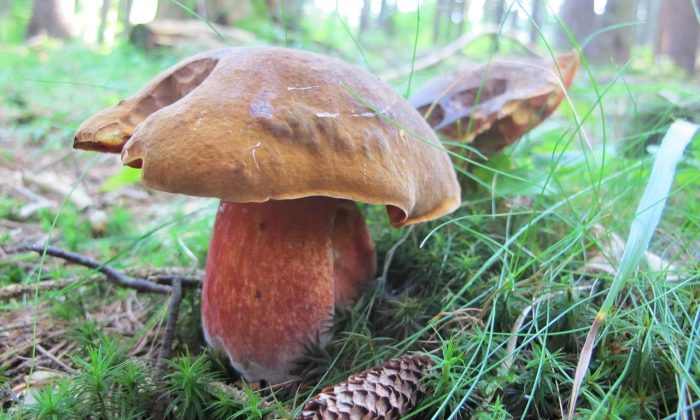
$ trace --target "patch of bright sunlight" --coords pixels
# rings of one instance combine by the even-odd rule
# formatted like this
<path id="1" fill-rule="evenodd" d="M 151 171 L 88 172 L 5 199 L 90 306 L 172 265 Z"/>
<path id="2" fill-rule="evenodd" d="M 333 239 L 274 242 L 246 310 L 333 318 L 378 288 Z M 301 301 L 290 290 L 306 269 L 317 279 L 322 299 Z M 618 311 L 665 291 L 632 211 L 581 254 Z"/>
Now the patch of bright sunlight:
<path id="1" fill-rule="evenodd" d="M 140 0 L 133 4 L 129 15 L 129 19 L 130 23 L 134 25 L 147 23 L 153 20 L 156 16 L 157 4 L 158 0 Z"/>
<path id="2" fill-rule="evenodd" d="M 349 26 L 356 27 L 359 25 L 360 18 L 364 2 L 356 1 L 319 0 L 314 0 L 314 8 L 326 14 L 331 14 L 337 11 L 339 15 L 346 19 Z M 419 4 L 426 3 L 422 0 L 395 0 L 396 9 L 401 13 L 406 13 L 415 12 Z M 371 13 L 378 14 L 381 9 L 382 0 L 371 0 L 370 7 Z"/>

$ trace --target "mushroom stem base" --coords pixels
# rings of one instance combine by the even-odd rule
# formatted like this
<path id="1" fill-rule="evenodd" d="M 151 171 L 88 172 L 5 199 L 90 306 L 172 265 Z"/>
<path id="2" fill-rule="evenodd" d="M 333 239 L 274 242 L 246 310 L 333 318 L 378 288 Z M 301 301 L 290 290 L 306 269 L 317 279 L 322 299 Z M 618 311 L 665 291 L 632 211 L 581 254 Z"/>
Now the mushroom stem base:
<path id="1" fill-rule="evenodd" d="M 264 379 L 274 383 L 287 379 L 295 361 L 303 355 L 305 347 L 315 341 L 327 339 L 335 305 L 351 304 L 361 284 L 371 280 L 376 272 L 375 250 L 360 211 L 353 202 L 325 197 L 311 197 L 302 199 L 241 204 L 222 201 L 217 215 L 208 256 L 205 282 L 202 293 L 202 317 L 205 336 L 210 345 L 228 356 L 233 366 L 251 381 Z"/>

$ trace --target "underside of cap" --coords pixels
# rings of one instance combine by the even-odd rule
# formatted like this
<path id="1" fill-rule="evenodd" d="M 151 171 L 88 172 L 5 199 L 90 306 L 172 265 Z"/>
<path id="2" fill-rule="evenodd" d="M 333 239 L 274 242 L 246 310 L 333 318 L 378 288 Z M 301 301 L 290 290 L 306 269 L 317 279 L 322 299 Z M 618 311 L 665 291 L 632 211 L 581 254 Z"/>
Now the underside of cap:
<path id="1" fill-rule="evenodd" d="M 490 130 L 498 119 L 521 110 L 521 102 L 542 97 L 547 112 L 537 111 L 542 114 L 542 119 L 533 120 L 527 131 L 552 112 L 563 98 L 565 91 L 571 84 L 579 64 L 579 56 L 575 51 L 557 56 L 554 60 L 550 59 L 520 57 L 496 59 L 483 64 L 467 67 L 445 76 L 439 76 L 419 89 L 408 101 L 424 116 L 430 125 L 452 141 L 470 142 Z M 497 143 L 506 144 L 522 136 L 522 132 L 512 135 L 508 133 L 496 132 Z M 523 109 L 523 113 L 530 111 Z"/>
<path id="2" fill-rule="evenodd" d="M 143 181 L 147 186 L 168 192 L 215 197 L 234 202 L 259 202 L 315 196 L 326 196 L 386 206 L 393 224 L 399 226 L 433 219 L 453 211 L 460 202 L 459 185 L 448 155 L 423 118 L 402 98 L 376 77 L 340 60 L 308 52 L 278 48 L 226 48 L 197 55 L 167 70 L 134 96 L 86 121 L 77 133 L 75 147 L 106 151 L 122 151 L 123 164 L 143 168 Z"/>
<path id="3" fill-rule="evenodd" d="M 121 153 L 123 147 L 130 138 L 135 128 L 151 114 L 183 98 L 202 83 L 217 63 L 217 59 L 195 56 L 172 67 L 158 76 L 139 92 L 131 97 L 121 101 L 115 106 L 100 111 L 83 122 L 76 133 L 73 148 L 111 153 Z"/>

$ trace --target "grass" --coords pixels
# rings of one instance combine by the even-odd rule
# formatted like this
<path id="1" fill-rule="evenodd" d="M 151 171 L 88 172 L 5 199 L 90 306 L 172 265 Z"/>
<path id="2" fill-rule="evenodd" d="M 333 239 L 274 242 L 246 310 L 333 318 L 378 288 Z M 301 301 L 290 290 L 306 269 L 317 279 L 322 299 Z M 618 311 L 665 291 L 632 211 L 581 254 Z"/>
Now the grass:
<path id="1" fill-rule="evenodd" d="M 571 102 L 514 146 L 464 177 L 463 207 L 448 217 L 407 230 L 389 228 L 383 208 L 364 208 L 384 271 L 352 307 L 339 310 L 334 321 L 334 340 L 325 348 L 311 347 L 298 372 L 300 379 L 286 386 L 259 390 L 237 383 L 226 389 L 232 377 L 223 361 L 206 352 L 199 327 L 198 292 L 187 291 L 176 333 L 178 346 L 162 383 L 152 383 L 148 361 L 157 353 L 158 337 L 167 301 L 157 296 L 139 296 L 94 280 L 94 274 L 48 259 L 40 272 L 34 257 L 13 255 L 0 260 L 0 287 L 49 279 L 78 276 L 79 281 L 65 288 L 0 302 L 2 320 L 36 319 L 38 342 L 70 351 L 61 359 L 73 369 L 40 382 L 38 374 L 49 375 L 36 352 L 32 377 L 32 405 L 5 404 L 3 418 L 138 417 L 150 412 L 158 396 L 168 395 L 163 411 L 176 417 L 253 418 L 296 415 L 313 392 L 394 356 L 413 351 L 428 352 L 436 363 L 417 416 L 494 418 L 557 417 L 566 414 L 576 370 L 588 332 L 611 289 L 622 250 L 611 237 L 627 237 L 652 168 L 654 148 L 674 117 L 697 118 L 690 105 L 699 92 L 674 75 L 646 77 L 647 68 L 634 61 L 619 68 L 585 66 L 570 92 Z M 641 263 L 609 302 L 612 308 L 598 332 L 587 375 L 581 381 L 576 418 L 671 418 L 698 404 L 700 389 L 698 256 L 700 252 L 700 143 L 691 143 L 677 169 L 666 207 L 648 249 L 667 263 L 660 271 Z M 119 268 L 168 267 L 203 268 L 216 202 L 151 193 L 123 176 L 114 158 L 99 158 L 86 174 L 83 185 L 101 198 L 96 207 L 107 214 L 103 229 L 69 200 L 58 218 L 56 205 L 23 216 L 32 199 L 3 184 L 1 245 L 7 249 L 25 239 L 39 240 L 53 229 L 52 243 L 108 261 Z M 159 71 L 186 55 L 188 51 L 147 56 L 123 44 L 109 51 L 89 50 L 81 45 L 45 45 L 39 50 L 22 49 L 21 54 L 4 54 L 0 70 L 0 143 L 0 167 L 8 173 L 67 152 L 75 129 L 84 118 L 139 87 Z M 298 39 L 285 31 L 276 41 L 301 47 L 329 39 L 340 55 L 370 64 L 375 72 L 391 66 L 381 36 L 351 39 L 340 29 L 321 31 L 331 25 L 316 25 Z M 430 10 L 422 9 L 417 35 L 416 16 L 401 16 L 407 38 L 393 59 L 408 62 L 427 47 Z M 47 170 L 72 174 L 74 182 L 90 162 L 88 154 L 71 152 Z M 25 382 L 11 364 L 0 372 L 0 394 Z M 435 69 L 394 81 L 399 93 L 428 79 Z M 490 41 L 468 46 L 474 58 L 490 57 Z M 10 361 L 16 347 L 0 348 L 0 362 Z M 671 102 L 652 94 L 661 90 L 676 98 Z M 65 197 L 46 192 L 47 199 L 60 204 Z M 594 261 L 607 268 L 593 270 Z"/>

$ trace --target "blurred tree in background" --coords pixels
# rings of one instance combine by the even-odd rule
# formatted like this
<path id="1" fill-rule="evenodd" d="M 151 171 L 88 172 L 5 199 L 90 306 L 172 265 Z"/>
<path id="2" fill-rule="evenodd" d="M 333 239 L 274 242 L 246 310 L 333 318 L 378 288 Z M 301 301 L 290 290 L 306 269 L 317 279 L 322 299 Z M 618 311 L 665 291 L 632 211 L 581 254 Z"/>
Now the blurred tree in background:
<path id="1" fill-rule="evenodd" d="M 44 33 L 49 36 L 67 40 L 71 35 L 70 24 L 66 19 L 64 15 L 64 11 L 60 0 L 41 0 L 34 2 L 32 9 L 32 16 L 28 26 L 26 36 L 29 38 Z M 105 0 L 104 3 L 108 7 L 109 1 Z"/>
<path id="2" fill-rule="evenodd" d="M 359 0 L 338 2 L 331 0 L 126 0 L 0 0 L 0 42 L 16 43 L 39 36 L 67 39 L 74 35 L 89 43 L 113 44 L 117 38 L 128 39 L 135 25 L 161 21 L 196 21 L 198 17 L 226 28 L 235 27 L 253 32 L 257 38 L 284 38 L 299 46 L 306 42 L 329 44 L 325 36 L 328 28 L 346 23 L 368 46 L 387 36 L 403 39 L 414 30 L 415 15 L 419 5 L 427 31 L 422 31 L 421 47 L 444 45 L 467 33 L 500 27 L 500 31 L 532 46 L 543 45 L 553 39 L 559 49 L 572 49 L 572 37 L 583 46 L 588 59 L 595 63 L 623 65 L 635 50 L 647 50 L 656 60 L 666 57 L 691 74 L 696 68 L 699 31 L 699 0 L 525 0 L 521 1 L 449 0 L 412 1 L 408 0 Z M 190 34 L 193 25 L 183 24 L 178 29 L 179 40 L 201 36 Z M 156 24 L 153 31 L 167 32 L 172 36 L 173 24 L 166 29 Z M 159 42 L 141 42 L 152 48 Z"/>
<path id="3" fill-rule="evenodd" d="M 696 0 L 694 6 L 692 0 L 666 0 L 660 6 L 660 15 L 656 32 L 656 39 L 655 50 L 656 54 L 669 56 L 679 66 L 691 72 L 696 68 L 696 59 L 698 47 L 698 39 L 700 32 L 698 22 L 698 9 L 700 9 L 700 1 Z"/>

